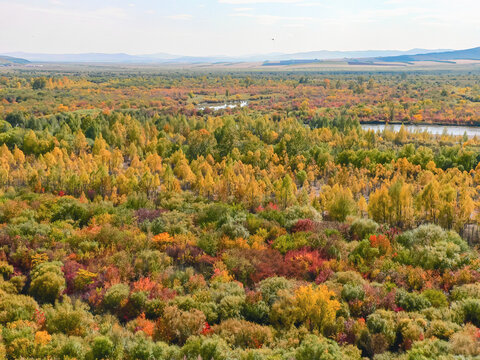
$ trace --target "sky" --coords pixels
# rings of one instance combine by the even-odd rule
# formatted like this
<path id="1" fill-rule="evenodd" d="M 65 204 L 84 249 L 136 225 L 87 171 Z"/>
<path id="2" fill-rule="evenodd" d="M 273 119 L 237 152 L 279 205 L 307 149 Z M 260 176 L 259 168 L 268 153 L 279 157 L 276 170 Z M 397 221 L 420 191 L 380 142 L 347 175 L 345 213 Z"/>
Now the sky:
<path id="1" fill-rule="evenodd" d="M 231 56 L 273 53 L 289 53 L 322 50 L 367 50 L 378 49 L 405 50 L 413 48 L 436 49 L 460 49 L 480 46 L 480 0 L 139 0 L 0 0 L 0 53 L 20 51 L 42 53 L 80 53 L 89 52 L 142 54 L 165 53 L 196 56 L 219 55 Z"/>

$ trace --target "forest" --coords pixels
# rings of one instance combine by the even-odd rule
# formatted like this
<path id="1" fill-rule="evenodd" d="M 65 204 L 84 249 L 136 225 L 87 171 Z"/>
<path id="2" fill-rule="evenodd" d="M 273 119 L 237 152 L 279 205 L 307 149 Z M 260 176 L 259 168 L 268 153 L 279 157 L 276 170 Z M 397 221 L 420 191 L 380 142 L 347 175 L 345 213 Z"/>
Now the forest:
<path id="1" fill-rule="evenodd" d="M 0 74 L 0 359 L 331 360 L 335 359 L 376 360 L 480 359 L 480 259 L 479 255 L 480 139 L 468 136 L 434 135 L 424 132 L 363 130 L 362 123 L 480 125 L 480 72 L 404 72 L 199 71 L 167 69 L 161 71 L 100 69 L 58 70 L 4 69 Z"/>

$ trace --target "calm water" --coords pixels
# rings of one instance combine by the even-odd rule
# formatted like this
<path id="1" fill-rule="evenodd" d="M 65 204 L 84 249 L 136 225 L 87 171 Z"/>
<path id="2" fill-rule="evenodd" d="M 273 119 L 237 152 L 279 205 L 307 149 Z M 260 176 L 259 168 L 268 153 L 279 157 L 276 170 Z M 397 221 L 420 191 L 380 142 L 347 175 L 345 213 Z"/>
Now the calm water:
<path id="1" fill-rule="evenodd" d="M 410 132 L 427 132 L 431 134 L 438 135 L 446 134 L 451 135 L 462 136 L 466 133 L 468 137 L 480 136 L 480 127 L 473 126 L 469 126 L 427 125 L 404 125 L 406 129 Z M 366 130 L 371 129 L 377 132 L 382 131 L 387 127 L 390 131 L 399 132 L 401 125 L 399 124 L 390 125 L 380 124 L 362 124 L 361 127 Z"/>
<path id="2" fill-rule="evenodd" d="M 198 107 L 198 110 L 205 110 L 206 108 L 210 109 L 214 111 L 224 109 L 230 108 L 230 109 L 238 107 L 244 107 L 248 105 L 248 101 L 242 101 L 238 103 L 227 103 L 220 105 L 204 106 Z"/>

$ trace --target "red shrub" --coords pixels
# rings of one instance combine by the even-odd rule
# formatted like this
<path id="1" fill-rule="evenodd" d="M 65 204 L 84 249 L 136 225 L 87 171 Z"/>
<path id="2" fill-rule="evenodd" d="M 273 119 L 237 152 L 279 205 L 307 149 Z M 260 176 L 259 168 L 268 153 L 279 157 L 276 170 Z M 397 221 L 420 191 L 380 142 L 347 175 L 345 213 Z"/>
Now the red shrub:
<path id="1" fill-rule="evenodd" d="M 272 276 L 280 276 L 282 273 L 282 265 L 283 259 L 281 255 L 278 251 L 271 249 L 267 249 L 263 250 L 255 250 L 252 252 L 256 253 L 255 272 L 250 276 L 252 281 L 255 283 Z"/>
<path id="2" fill-rule="evenodd" d="M 371 246 L 379 249 L 381 254 L 386 254 L 390 252 L 391 250 L 391 245 L 389 239 L 384 235 L 371 235 L 369 239 L 370 243 Z"/>
<path id="3" fill-rule="evenodd" d="M 203 330 L 201 332 L 202 335 L 206 336 L 212 333 L 213 331 L 208 323 L 209 322 L 205 322 Z"/>
<path id="4" fill-rule="evenodd" d="M 294 250 L 290 251 L 285 255 L 283 271 L 285 276 L 299 279 L 303 279 L 312 281 L 316 279 L 322 268 L 322 265 L 325 260 L 321 256 L 318 250 L 299 249 L 301 250 Z"/>
<path id="5" fill-rule="evenodd" d="M 79 269 L 83 268 L 85 267 L 80 264 L 74 260 L 66 260 L 62 269 L 62 270 L 64 274 L 66 282 L 66 294 L 70 294 L 74 293 L 75 289 L 75 283 L 74 285 L 76 275 Z"/>
<path id="6" fill-rule="evenodd" d="M 299 219 L 296 223 L 292 228 L 292 232 L 313 232 L 317 227 L 317 223 L 313 221 L 310 219 Z"/>
<path id="7" fill-rule="evenodd" d="M 157 283 L 152 281 L 149 277 L 144 277 L 133 283 L 132 290 L 133 292 L 144 291 L 150 293 L 157 285 Z"/>

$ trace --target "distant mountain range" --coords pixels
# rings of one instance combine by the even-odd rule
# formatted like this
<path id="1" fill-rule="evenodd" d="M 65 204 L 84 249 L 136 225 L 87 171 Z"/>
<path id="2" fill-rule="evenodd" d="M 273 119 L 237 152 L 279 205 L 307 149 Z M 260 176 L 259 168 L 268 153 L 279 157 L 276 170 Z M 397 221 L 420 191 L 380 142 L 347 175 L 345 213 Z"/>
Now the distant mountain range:
<path id="1" fill-rule="evenodd" d="M 326 60 L 345 59 L 364 58 L 385 57 L 394 56 L 413 55 L 423 53 L 434 53 L 446 51 L 451 51 L 448 49 L 438 49 L 434 50 L 422 49 L 412 49 L 407 51 L 393 50 L 376 50 L 354 51 L 330 51 L 326 50 L 318 51 L 294 53 L 295 54 L 280 54 L 263 60 L 304 60 L 311 59 Z"/>
<path id="2" fill-rule="evenodd" d="M 26 59 L 32 62 L 43 62 L 66 63 L 125 63 L 141 61 L 142 59 L 138 57 L 122 53 L 111 54 L 103 53 L 66 54 L 49 54 L 37 53 L 15 52 L 7 53 L 5 55 Z"/>
<path id="3" fill-rule="evenodd" d="M 367 58 L 412 55 L 421 53 L 440 52 L 445 50 L 439 50 L 413 49 L 407 51 L 385 50 L 351 51 L 327 51 L 327 50 L 286 54 L 280 53 L 262 54 L 236 57 L 228 56 L 185 56 L 162 53 L 139 55 L 132 55 L 124 53 L 117 53 L 113 54 L 101 53 L 59 54 L 52 54 L 17 52 L 7 53 L 4 55 L 25 59 L 32 62 L 80 63 L 188 63 L 207 63 L 230 62 L 256 62 L 271 61 L 294 60 L 307 60 L 312 59 L 323 60 L 327 60 L 351 58 Z"/>
<path id="4" fill-rule="evenodd" d="M 6 66 L 16 64 L 26 64 L 31 62 L 27 60 L 26 59 L 8 56 L 6 56 L 0 55 L 0 66 Z"/>
<path id="5" fill-rule="evenodd" d="M 470 49 L 453 51 L 434 52 L 428 53 L 420 53 L 412 55 L 404 55 L 384 57 L 380 57 L 376 58 L 380 61 L 389 62 L 403 62 L 428 61 L 443 61 L 443 62 L 455 60 L 480 60 L 480 47 Z"/>
<path id="6" fill-rule="evenodd" d="M 261 54 L 235 57 L 227 56 L 184 56 L 161 53 L 141 55 L 132 55 L 124 53 L 117 53 L 113 54 L 103 53 L 57 54 L 51 54 L 16 52 L 0 55 L 0 64 L 25 64 L 30 62 L 45 63 L 106 63 L 129 64 L 165 64 L 220 63 L 262 62 L 266 65 L 300 64 L 305 63 L 309 60 L 317 62 L 327 60 L 332 61 L 336 60 L 347 61 L 352 64 L 360 63 L 364 64 L 382 62 L 398 62 L 407 63 L 420 61 L 480 60 L 480 47 L 466 50 L 452 50 L 438 49 L 434 50 L 420 49 L 412 49 L 407 51 L 387 50 L 347 51 L 327 51 L 327 50 L 286 54 L 281 53 Z"/>

